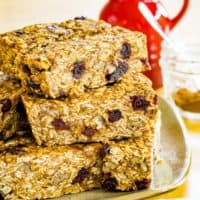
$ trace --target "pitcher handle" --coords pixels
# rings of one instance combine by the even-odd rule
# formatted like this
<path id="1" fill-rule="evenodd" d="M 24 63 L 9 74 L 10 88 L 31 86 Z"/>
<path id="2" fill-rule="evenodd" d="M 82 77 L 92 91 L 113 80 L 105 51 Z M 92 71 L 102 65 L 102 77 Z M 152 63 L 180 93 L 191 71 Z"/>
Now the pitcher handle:
<path id="1" fill-rule="evenodd" d="M 172 25 L 171 23 L 171 28 L 175 28 L 174 27 L 181 19 L 184 15 L 188 8 L 190 1 L 191 0 L 184 0 L 183 6 L 182 7 L 178 14 L 171 20 Z"/>

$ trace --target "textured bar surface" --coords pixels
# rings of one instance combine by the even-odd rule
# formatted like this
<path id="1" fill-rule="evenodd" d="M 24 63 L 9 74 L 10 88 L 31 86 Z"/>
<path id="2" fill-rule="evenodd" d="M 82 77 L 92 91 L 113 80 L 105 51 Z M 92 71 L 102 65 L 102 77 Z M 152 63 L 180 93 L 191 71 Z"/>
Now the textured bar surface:
<path id="1" fill-rule="evenodd" d="M 97 88 L 111 82 L 115 82 L 121 80 L 124 74 L 130 74 L 143 71 L 150 69 L 147 60 L 146 38 L 142 33 L 130 31 L 120 27 L 114 27 L 102 21 L 96 21 L 88 19 L 83 20 L 77 19 L 68 21 L 58 24 L 41 24 L 29 26 L 22 29 L 0 35 L 0 70 L 9 75 L 13 75 L 22 80 L 23 84 L 28 88 L 30 92 L 36 93 L 47 97 L 56 98 L 67 96 L 72 87 L 83 92 L 86 88 Z"/>
<path id="2" fill-rule="evenodd" d="M 8 76 L 5 80 L 4 78 L 6 77 L 1 76 L 0 79 L 1 79 L 0 84 L 0 139 L 4 139 L 3 140 L 7 139 L 13 135 L 18 132 L 18 134 L 23 134 L 24 131 L 28 130 L 28 123 L 27 121 L 25 112 L 20 102 L 20 96 L 24 91 L 21 87 L 19 82 L 13 79 L 9 79 Z"/>
<path id="3" fill-rule="evenodd" d="M 6 200 L 30 200 L 50 198 L 58 197 L 64 195 L 64 194 L 75 193 L 100 187 L 102 162 L 99 157 L 102 146 L 101 144 L 96 144 L 65 146 L 46 147 L 42 147 L 31 145 L 26 146 L 28 141 L 24 139 L 24 147 L 21 140 L 20 146 L 15 146 L 13 143 L 19 143 L 19 141 L 13 142 L 12 145 L 3 145 L 7 147 L 5 149 L 0 148 L 0 193 L 4 198 Z M 0 147 L 2 147 L 1 143 Z"/>
<path id="4" fill-rule="evenodd" d="M 92 144 L 80 144 L 63 146 L 45 147 L 36 146 L 33 139 L 29 137 L 16 138 L 4 143 L 0 141 L 0 194 L 7 200 L 32 200 L 58 197 L 65 194 L 76 193 L 101 187 L 106 190 L 113 191 L 117 190 L 122 191 L 140 190 L 149 188 L 151 184 L 153 164 L 153 154 L 155 134 L 153 130 L 145 132 L 144 136 L 139 138 L 128 140 L 119 141 L 102 144 L 98 143 Z"/>
<path id="5" fill-rule="evenodd" d="M 108 150 L 103 160 L 103 176 L 102 187 L 107 190 L 112 191 L 118 190 L 122 191 L 141 190 L 146 189 L 150 187 L 153 175 L 153 151 L 155 144 L 155 130 L 151 131 L 148 131 L 141 137 L 136 138 L 132 140 L 127 141 L 111 142 L 107 148 Z"/>
<path id="6" fill-rule="evenodd" d="M 55 145 L 62 145 L 83 142 L 105 142 L 109 140 L 136 137 L 142 137 L 143 133 L 153 127 L 157 118 L 158 109 L 157 100 L 157 96 L 151 86 L 151 82 L 142 74 L 135 74 L 135 76 L 124 79 L 120 82 L 113 85 L 93 90 L 89 90 L 78 97 L 63 101 L 43 99 L 29 96 L 23 96 L 22 99 L 24 103 L 33 134 L 38 144 L 50 146 Z"/>

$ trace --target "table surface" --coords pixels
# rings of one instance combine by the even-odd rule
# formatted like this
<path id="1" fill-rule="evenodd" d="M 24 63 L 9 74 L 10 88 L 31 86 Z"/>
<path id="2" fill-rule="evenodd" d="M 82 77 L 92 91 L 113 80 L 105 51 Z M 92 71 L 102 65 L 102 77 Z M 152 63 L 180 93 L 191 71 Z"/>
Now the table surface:
<path id="1" fill-rule="evenodd" d="M 2 32 L 30 24 L 42 22 L 57 21 L 65 20 L 66 18 L 83 15 L 95 17 L 99 16 L 97 14 L 102 6 L 105 2 L 105 0 L 84 0 L 84 6 L 83 4 L 83 0 L 41 0 L 0 0 L 0 32 Z M 190 173 L 186 181 L 181 186 L 174 190 L 158 196 L 150 198 L 151 200 L 156 199 L 198 199 L 200 192 L 199 186 L 200 176 L 200 161 L 199 157 L 200 151 L 200 133 L 194 133 L 188 132 L 188 139 L 192 149 L 192 164 Z M 200 2 L 196 0 L 193 0 L 193 8 L 195 3 Z M 90 14 L 88 14 L 88 10 L 90 10 Z M 187 22 L 191 20 L 186 19 Z M 199 8 L 199 6 L 196 7 Z M 192 11 L 189 12 L 192 13 Z"/>

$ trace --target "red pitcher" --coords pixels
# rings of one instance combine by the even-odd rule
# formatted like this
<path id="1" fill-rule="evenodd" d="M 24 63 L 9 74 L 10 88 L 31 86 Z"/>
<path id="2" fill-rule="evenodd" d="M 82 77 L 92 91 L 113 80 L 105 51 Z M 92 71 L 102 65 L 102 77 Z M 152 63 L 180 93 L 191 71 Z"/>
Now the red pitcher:
<path id="1" fill-rule="evenodd" d="M 171 19 L 165 9 L 162 3 L 158 0 L 110 0 L 105 6 L 100 14 L 100 18 L 112 24 L 113 25 L 117 25 L 128 28 L 132 30 L 141 31 L 147 35 L 147 44 L 148 46 L 149 60 L 153 70 L 144 73 L 152 80 L 154 88 L 158 88 L 162 86 L 162 80 L 161 69 L 159 65 L 160 52 L 162 39 L 158 34 L 145 19 L 139 10 L 138 6 L 140 1 L 141 2 L 145 3 L 151 11 L 164 31 L 167 33 L 176 25 L 183 16 L 188 8 L 189 0 L 185 0 L 181 9 L 177 16 Z"/>

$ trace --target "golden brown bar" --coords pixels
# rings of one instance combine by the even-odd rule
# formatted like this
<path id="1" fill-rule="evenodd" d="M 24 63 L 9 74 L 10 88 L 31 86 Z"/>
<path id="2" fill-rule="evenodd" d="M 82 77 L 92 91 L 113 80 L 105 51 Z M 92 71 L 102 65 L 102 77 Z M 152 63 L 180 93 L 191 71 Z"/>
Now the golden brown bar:
<path id="1" fill-rule="evenodd" d="M 38 144 L 50 146 L 55 145 L 61 145 L 84 142 L 82 143 L 93 142 L 107 142 L 108 140 L 139 137 L 142 137 L 143 133 L 153 127 L 157 118 L 158 111 L 157 96 L 151 87 L 151 83 L 143 74 L 135 74 L 135 75 L 113 85 L 93 90 L 88 90 L 87 93 L 80 94 L 78 98 L 67 99 L 63 101 L 45 99 L 29 96 L 23 96 L 22 98 L 33 134 Z"/>
<path id="2" fill-rule="evenodd" d="M 130 31 L 120 27 L 113 27 L 105 22 L 101 21 L 96 21 L 88 19 L 76 19 L 74 20 L 69 20 L 63 23 L 41 24 L 29 26 L 22 29 L 0 35 L 0 71 L 13 76 L 13 75 L 22 80 L 23 84 L 29 89 L 29 92 L 37 93 L 46 97 L 54 98 L 67 97 L 72 88 L 75 88 L 82 93 L 87 88 L 96 88 L 114 82 L 121 80 L 124 75 L 151 69 L 147 61 L 146 37 L 142 33 Z"/>
<path id="3" fill-rule="evenodd" d="M 5 143 L 0 142 L 0 194 L 7 200 L 32 200 L 59 197 L 65 194 L 76 193 L 101 187 L 106 190 L 113 191 L 126 191 L 146 189 L 150 187 L 153 175 L 153 154 L 155 134 L 153 130 L 146 131 L 143 137 L 127 140 L 106 143 L 104 144 L 85 144 L 61 146 L 47 147 L 36 146 L 33 139 L 26 137 L 13 139 Z"/>
<path id="4" fill-rule="evenodd" d="M 22 146 L 22 142 L 20 146 L 8 146 L 5 148 L 0 150 L 0 195 L 6 200 L 32 200 L 59 197 L 65 194 L 80 192 L 100 187 L 102 163 L 99 158 L 102 145 L 98 144 L 79 145 L 67 146 L 41 147 L 33 145 Z"/>

